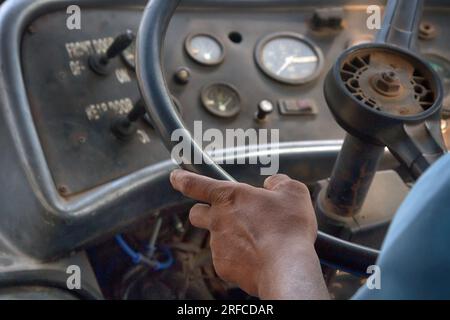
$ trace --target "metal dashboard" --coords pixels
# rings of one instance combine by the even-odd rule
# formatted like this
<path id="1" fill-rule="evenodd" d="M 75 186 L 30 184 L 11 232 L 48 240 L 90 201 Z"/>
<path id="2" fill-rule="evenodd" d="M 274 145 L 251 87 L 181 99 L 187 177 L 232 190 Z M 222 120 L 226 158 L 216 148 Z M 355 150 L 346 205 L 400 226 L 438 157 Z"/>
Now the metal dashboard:
<path id="1" fill-rule="evenodd" d="M 87 62 L 90 53 L 103 52 L 114 37 L 128 29 L 137 30 L 145 1 L 83 1 L 47 0 L 37 1 L 17 0 L 1 6 L 0 34 L 1 84 L 0 144 L 2 148 L 0 178 L 10 186 L 0 196 L 3 207 L 0 217 L 2 243 L 11 251 L 18 251 L 41 258 L 51 258 L 111 233 L 151 212 L 185 201 L 168 186 L 167 174 L 174 166 L 152 126 L 146 120 L 139 120 L 137 133 L 130 140 L 121 141 L 110 132 L 111 124 L 116 118 L 127 114 L 140 97 L 135 74 L 124 59 L 118 58 L 111 62 L 113 71 L 107 76 L 101 76 L 91 71 Z M 312 177 L 326 177 L 332 166 L 344 133 L 335 122 L 327 108 L 322 92 L 323 79 L 339 53 L 353 43 L 370 39 L 374 31 L 367 31 L 365 6 L 356 1 L 205 1 L 192 0 L 183 2 L 172 21 L 166 39 L 164 58 L 167 81 L 188 127 L 192 129 L 194 121 L 201 120 L 205 128 L 279 128 L 282 147 L 288 151 L 282 158 L 282 171 L 307 181 Z M 302 84 L 286 84 L 266 75 L 255 58 L 258 45 L 266 36 L 277 33 L 294 33 L 302 36 L 321 51 L 323 67 L 314 79 Z M 206 86 L 220 83 L 230 85 L 239 93 L 240 111 L 236 116 L 224 118 L 208 112 L 202 104 L 201 95 Z M 423 18 L 436 28 L 436 37 L 420 41 L 420 51 L 448 59 L 449 45 L 445 32 L 449 10 L 440 1 L 433 1 Z M 185 47 L 188 36 L 205 33 L 211 35 L 223 44 L 224 58 L 220 64 L 211 66 L 197 63 L 189 55 Z M 318 6 L 324 8 L 342 6 L 343 28 L 332 32 L 319 32 L 311 28 L 311 21 Z M 82 10 L 82 30 L 66 29 L 67 5 L 78 4 Z M 263 123 L 254 120 L 257 107 L 262 100 L 272 101 L 274 110 Z M 307 103 L 311 108 L 305 113 L 283 114 L 280 105 L 286 102 Z M 244 170 L 230 167 L 230 171 L 245 181 L 259 183 L 261 178 L 251 177 L 256 169 L 248 168 Z M 175 74 L 182 67 L 190 71 L 189 83 L 176 82 Z M 316 157 L 317 169 L 301 158 L 306 149 Z"/>

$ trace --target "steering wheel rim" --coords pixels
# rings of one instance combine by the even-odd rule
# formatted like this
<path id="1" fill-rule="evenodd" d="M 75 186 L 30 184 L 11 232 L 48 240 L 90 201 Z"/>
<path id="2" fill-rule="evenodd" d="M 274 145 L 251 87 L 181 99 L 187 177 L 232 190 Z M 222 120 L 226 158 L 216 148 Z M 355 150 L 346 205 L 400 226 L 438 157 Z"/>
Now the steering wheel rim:
<path id="1" fill-rule="evenodd" d="M 165 36 L 169 23 L 174 12 L 181 0 L 152 1 L 148 3 L 145 9 L 139 30 L 137 40 L 137 54 L 136 69 L 140 88 L 147 110 L 151 116 L 155 127 L 159 133 L 165 145 L 169 151 L 181 140 L 172 141 L 171 137 L 174 130 L 179 130 L 182 134 L 182 138 L 189 142 L 192 148 L 192 155 L 199 155 L 208 160 L 211 165 L 202 164 L 193 166 L 187 165 L 184 167 L 188 170 L 200 173 L 207 176 L 222 180 L 236 181 L 206 154 L 202 150 L 194 140 L 185 126 L 177 111 L 170 95 L 166 80 L 163 73 L 162 66 L 162 54 Z M 189 163 L 185 157 L 182 156 L 183 163 Z"/>
<path id="2" fill-rule="evenodd" d="M 181 0 L 151 0 L 146 7 L 141 22 L 137 38 L 137 57 L 136 68 L 140 89 L 148 112 L 153 119 L 155 128 L 159 133 L 165 145 L 169 151 L 182 140 L 190 144 L 193 157 L 196 155 L 205 160 L 200 164 L 191 165 L 183 164 L 183 168 L 213 178 L 221 180 L 236 181 L 231 175 L 213 161 L 211 157 L 200 148 L 187 129 L 178 113 L 170 95 L 162 66 L 162 56 L 165 36 L 171 19 Z M 375 264 L 379 254 L 378 250 L 346 241 L 319 231 L 315 246 L 322 264 L 332 266 L 353 273 L 366 276 L 367 267 Z M 172 141 L 172 133 L 176 130 L 182 133 L 178 140 Z M 184 163 L 189 163 L 188 159 L 182 159 Z"/>

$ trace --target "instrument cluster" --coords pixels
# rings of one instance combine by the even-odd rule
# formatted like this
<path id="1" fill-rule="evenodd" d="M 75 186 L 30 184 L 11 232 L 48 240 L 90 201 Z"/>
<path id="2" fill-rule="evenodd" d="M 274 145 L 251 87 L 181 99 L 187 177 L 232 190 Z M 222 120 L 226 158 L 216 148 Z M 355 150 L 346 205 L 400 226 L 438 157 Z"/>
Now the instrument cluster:
<path id="1" fill-rule="evenodd" d="M 263 37 L 255 46 L 252 56 L 249 53 L 247 63 L 251 63 L 252 57 L 255 64 L 262 72 L 264 76 L 271 80 L 284 85 L 300 85 L 307 84 L 317 79 L 323 71 L 325 65 L 323 52 L 317 44 L 300 33 L 286 31 L 271 33 Z M 219 38 L 208 32 L 191 33 L 184 39 L 184 51 L 191 61 L 201 66 L 213 69 L 226 61 L 227 57 L 226 45 Z M 222 118 L 231 118 L 239 114 L 241 109 L 241 100 L 239 91 L 231 84 L 218 82 L 204 86 L 200 93 L 202 106 L 212 115 Z M 135 71 L 135 51 L 136 45 L 134 41 L 121 55 L 126 65 Z M 179 84 L 185 84 L 189 81 L 190 71 L 185 67 L 181 67 L 175 74 L 175 78 Z M 292 112 L 300 115 L 312 111 L 311 105 L 307 105 L 302 109 L 301 104 L 300 107 L 292 106 Z M 236 31 L 230 33 L 229 38 L 233 43 L 240 43 L 243 39 L 242 35 Z M 289 113 L 285 108 L 285 103 L 280 106 L 285 115 Z"/>

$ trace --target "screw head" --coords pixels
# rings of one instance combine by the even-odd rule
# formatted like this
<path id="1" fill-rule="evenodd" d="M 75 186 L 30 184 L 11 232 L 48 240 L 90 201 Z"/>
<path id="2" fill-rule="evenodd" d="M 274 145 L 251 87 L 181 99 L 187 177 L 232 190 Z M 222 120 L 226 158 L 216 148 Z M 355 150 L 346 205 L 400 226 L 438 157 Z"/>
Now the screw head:
<path id="1" fill-rule="evenodd" d="M 390 83 L 398 82 L 399 80 L 397 73 L 393 71 L 389 71 L 387 72 L 383 72 L 382 75 L 383 80 Z"/>
<path id="2" fill-rule="evenodd" d="M 379 93 L 383 95 L 392 97 L 393 96 L 397 96 L 400 92 L 401 87 L 401 83 L 397 73 L 392 70 L 390 71 L 385 71 L 378 74 L 373 77 L 371 83 L 373 88 Z"/>

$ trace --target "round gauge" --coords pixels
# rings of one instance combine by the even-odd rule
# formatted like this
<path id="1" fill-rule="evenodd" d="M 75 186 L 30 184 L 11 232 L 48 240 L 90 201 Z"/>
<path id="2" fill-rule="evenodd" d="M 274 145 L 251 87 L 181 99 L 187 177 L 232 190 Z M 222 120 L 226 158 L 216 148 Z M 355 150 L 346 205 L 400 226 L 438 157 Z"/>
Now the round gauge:
<path id="1" fill-rule="evenodd" d="M 206 65 L 215 65 L 219 64 L 223 61 L 225 54 L 224 46 L 222 44 L 219 40 L 211 35 L 205 34 L 197 34 L 188 36 L 185 43 L 185 47 L 188 54 L 193 60 L 201 64 Z"/>
<path id="2" fill-rule="evenodd" d="M 262 39 L 256 48 L 255 55 L 258 66 L 270 77 L 283 83 L 290 84 L 302 84 L 310 81 L 316 78 L 321 72 L 323 65 L 323 56 L 319 48 L 299 34 L 285 32 L 287 33 L 280 33 L 272 34 Z"/>
<path id="3" fill-rule="evenodd" d="M 121 56 L 126 65 L 130 68 L 134 70 L 135 70 L 136 66 L 136 54 L 135 56 L 136 44 L 134 39 L 130 46 L 125 49 L 121 54 Z"/>
<path id="4" fill-rule="evenodd" d="M 236 115 L 240 112 L 241 107 L 240 102 L 240 98 L 239 94 L 236 89 L 227 84 L 219 83 L 217 84 L 213 84 L 206 87 L 202 90 L 201 97 L 202 103 L 205 108 L 211 113 L 219 117 L 226 118 L 232 117 Z"/>
<path id="5" fill-rule="evenodd" d="M 437 54 L 433 53 L 428 53 L 423 56 L 428 60 L 428 61 L 432 67 L 437 73 L 441 77 L 445 93 L 443 105 L 444 114 L 445 113 L 450 115 L 450 61 L 447 59 Z"/>

